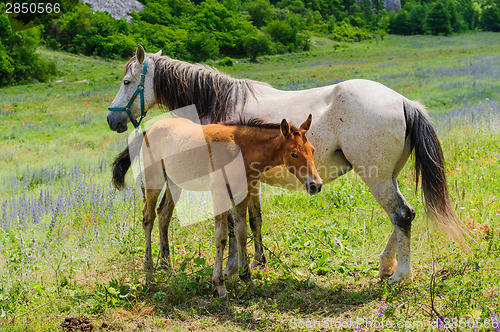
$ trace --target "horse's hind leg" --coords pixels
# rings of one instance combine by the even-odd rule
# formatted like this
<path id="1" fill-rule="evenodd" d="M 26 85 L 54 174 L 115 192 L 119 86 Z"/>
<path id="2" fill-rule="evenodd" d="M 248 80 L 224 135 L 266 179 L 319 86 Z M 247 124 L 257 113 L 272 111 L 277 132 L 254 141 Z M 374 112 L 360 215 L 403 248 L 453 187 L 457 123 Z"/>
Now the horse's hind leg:
<path id="1" fill-rule="evenodd" d="M 165 191 L 159 206 L 157 210 L 158 218 L 158 223 L 160 242 L 160 256 L 161 254 L 160 264 L 164 266 L 169 270 L 173 269 L 170 256 L 169 240 L 168 235 L 168 230 L 171 219 L 175 206 L 175 204 L 179 197 L 181 192 L 180 188 L 172 184 L 167 183 Z"/>
<path id="2" fill-rule="evenodd" d="M 264 252 L 262 240 L 262 219 L 260 197 L 260 182 L 250 191 L 250 201 L 248 207 L 249 217 L 249 221 L 250 227 L 254 236 L 254 241 L 255 253 L 254 258 L 252 264 L 252 268 L 256 268 L 260 265 L 264 266 L 267 261 Z"/>
<path id="3" fill-rule="evenodd" d="M 154 223 L 156 216 L 155 210 L 158 197 L 162 190 L 150 189 L 146 189 L 145 194 L 146 201 L 144 206 L 143 215 L 143 228 L 145 235 L 145 249 L 144 266 L 146 273 L 146 281 L 149 282 L 154 281 L 153 272 L 153 262 L 152 255 L 151 238 L 151 234 Z"/>
<path id="4" fill-rule="evenodd" d="M 380 277 L 383 278 L 390 276 L 393 281 L 399 282 L 411 277 L 410 243 L 411 231 L 411 223 L 415 216 L 415 211 L 404 198 L 397 187 L 397 183 L 391 179 L 386 180 L 376 177 L 363 177 L 363 179 L 380 205 L 382 206 L 388 215 L 394 227 L 394 229 L 385 247 L 380 256 L 381 260 L 379 270 Z M 396 248 L 398 253 L 396 262 L 395 258 Z"/>

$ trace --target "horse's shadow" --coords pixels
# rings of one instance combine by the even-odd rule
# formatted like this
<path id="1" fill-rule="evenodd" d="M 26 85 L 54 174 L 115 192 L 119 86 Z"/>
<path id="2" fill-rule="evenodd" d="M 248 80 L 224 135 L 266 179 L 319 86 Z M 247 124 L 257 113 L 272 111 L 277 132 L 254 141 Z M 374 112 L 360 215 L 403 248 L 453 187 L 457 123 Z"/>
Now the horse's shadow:
<path id="1" fill-rule="evenodd" d="M 300 280 L 291 277 L 267 281 L 257 280 L 254 287 L 247 287 L 241 280 L 228 286 L 228 297 L 221 299 L 215 297 L 210 283 L 206 280 L 194 280 L 199 286 L 196 290 L 186 291 L 171 283 L 159 283 L 151 286 L 143 300 L 152 306 L 158 308 L 167 318 L 175 319 L 183 312 L 189 317 L 196 319 L 208 318 L 222 324 L 232 324 L 244 329 L 260 329 L 264 326 L 274 326 L 293 327 L 298 319 L 306 320 L 319 323 L 326 319 L 347 321 L 356 319 L 351 316 L 351 312 L 372 301 L 380 301 L 384 291 L 383 283 L 377 282 L 362 283 L 358 282 L 337 284 L 332 282 L 319 285 L 310 279 Z M 170 300 L 158 301 L 154 294 L 160 292 L 165 292 Z"/>

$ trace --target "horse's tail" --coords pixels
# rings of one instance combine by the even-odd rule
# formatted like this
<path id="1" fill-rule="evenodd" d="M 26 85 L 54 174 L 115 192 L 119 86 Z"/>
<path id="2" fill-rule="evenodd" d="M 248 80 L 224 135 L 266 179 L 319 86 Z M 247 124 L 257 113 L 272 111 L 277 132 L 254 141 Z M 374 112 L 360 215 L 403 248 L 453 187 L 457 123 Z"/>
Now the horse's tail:
<path id="1" fill-rule="evenodd" d="M 413 101 L 404 100 L 403 105 L 407 128 L 405 133 L 410 140 L 411 148 L 414 148 L 415 160 L 416 185 L 418 186 L 420 175 L 422 180 L 422 186 L 425 202 L 426 213 L 438 228 L 463 247 L 463 237 L 465 230 L 454 209 L 450 200 L 445 173 L 443 152 L 436 133 L 426 112 L 425 107 L 420 104 Z"/>
<path id="2" fill-rule="evenodd" d="M 133 160 L 138 153 L 133 153 L 131 157 L 130 149 L 134 152 L 140 151 L 140 147 L 146 133 L 145 130 L 141 135 L 137 137 L 117 156 L 112 164 L 112 182 L 115 188 L 119 190 L 123 189 L 125 186 L 125 176 L 127 172 L 130 167 Z"/>

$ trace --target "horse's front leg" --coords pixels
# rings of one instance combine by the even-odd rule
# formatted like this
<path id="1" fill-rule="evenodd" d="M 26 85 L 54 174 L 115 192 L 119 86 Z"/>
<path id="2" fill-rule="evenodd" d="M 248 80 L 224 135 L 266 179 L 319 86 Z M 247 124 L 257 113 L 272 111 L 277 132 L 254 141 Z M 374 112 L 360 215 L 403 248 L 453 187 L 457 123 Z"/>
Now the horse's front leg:
<path id="1" fill-rule="evenodd" d="M 246 214 L 248 203 L 249 198 L 248 197 L 238 205 L 233 210 L 235 214 L 234 219 L 234 228 L 235 236 L 237 240 L 238 248 L 239 274 L 241 280 L 250 285 L 252 285 L 251 274 L 248 263 L 247 251 L 246 247 L 247 241 L 247 231 Z"/>
<path id="2" fill-rule="evenodd" d="M 154 223 L 156 216 L 155 210 L 156 206 L 157 199 L 162 190 L 158 190 L 146 189 L 145 194 L 145 203 L 143 211 L 143 224 L 142 224 L 145 235 L 145 247 L 144 266 L 146 274 L 146 282 L 148 283 L 154 281 L 153 270 L 152 246 L 151 243 L 151 234 Z"/>
<path id="3" fill-rule="evenodd" d="M 222 270 L 222 265 L 225 246 L 227 242 L 228 231 L 227 224 L 227 211 L 215 216 L 215 222 L 214 237 L 216 249 L 215 254 L 215 260 L 213 274 L 212 278 L 215 290 L 216 290 L 219 297 L 225 297 L 227 293 L 224 280 L 224 276 Z"/>

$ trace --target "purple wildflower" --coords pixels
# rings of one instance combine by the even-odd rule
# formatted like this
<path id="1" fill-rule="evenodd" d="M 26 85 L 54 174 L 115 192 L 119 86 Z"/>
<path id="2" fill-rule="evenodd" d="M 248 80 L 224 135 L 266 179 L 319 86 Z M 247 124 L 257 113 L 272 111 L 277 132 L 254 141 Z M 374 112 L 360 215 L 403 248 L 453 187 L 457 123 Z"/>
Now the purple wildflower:
<path id="1" fill-rule="evenodd" d="M 490 313 L 491 321 L 492 324 L 491 324 L 494 329 L 495 332 L 500 332 L 500 320 L 496 312 L 494 312 L 494 311 Z"/>

